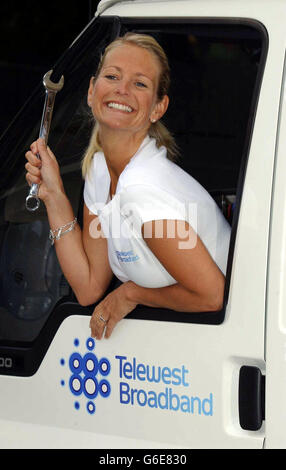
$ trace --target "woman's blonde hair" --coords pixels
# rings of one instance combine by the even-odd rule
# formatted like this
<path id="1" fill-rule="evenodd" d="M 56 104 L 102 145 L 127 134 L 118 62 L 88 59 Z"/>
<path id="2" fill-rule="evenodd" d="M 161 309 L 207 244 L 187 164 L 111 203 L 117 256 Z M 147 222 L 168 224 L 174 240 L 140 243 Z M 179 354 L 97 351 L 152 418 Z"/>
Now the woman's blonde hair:
<path id="1" fill-rule="evenodd" d="M 160 102 L 166 94 L 167 95 L 170 83 L 170 70 L 167 57 L 164 51 L 157 41 L 151 36 L 143 34 L 132 33 L 128 32 L 123 37 L 119 37 L 107 46 L 99 62 L 94 79 L 95 82 L 102 68 L 107 53 L 114 48 L 121 45 L 129 44 L 146 49 L 156 57 L 159 62 L 161 70 L 158 83 L 157 97 Z M 167 150 L 167 155 L 170 160 L 175 160 L 178 154 L 178 150 L 174 138 L 162 122 L 156 121 L 155 123 L 151 123 L 148 132 L 148 136 L 155 138 L 157 147 L 165 146 Z M 88 172 L 94 153 L 102 150 L 99 139 L 99 126 L 96 121 L 92 132 L 88 147 L 84 155 L 82 163 L 82 173 L 84 178 Z"/>

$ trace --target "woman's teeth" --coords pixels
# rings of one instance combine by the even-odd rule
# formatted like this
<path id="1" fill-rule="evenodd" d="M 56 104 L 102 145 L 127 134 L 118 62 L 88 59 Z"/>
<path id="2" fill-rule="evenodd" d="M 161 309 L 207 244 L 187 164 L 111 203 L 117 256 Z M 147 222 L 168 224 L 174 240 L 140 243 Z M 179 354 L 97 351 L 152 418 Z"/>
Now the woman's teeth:
<path id="1" fill-rule="evenodd" d="M 131 113 L 132 112 L 132 108 L 126 105 L 121 104 L 112 102 L 111 102 L 106 105 L 110 108 L 112 108 L 127 112 Z"/>

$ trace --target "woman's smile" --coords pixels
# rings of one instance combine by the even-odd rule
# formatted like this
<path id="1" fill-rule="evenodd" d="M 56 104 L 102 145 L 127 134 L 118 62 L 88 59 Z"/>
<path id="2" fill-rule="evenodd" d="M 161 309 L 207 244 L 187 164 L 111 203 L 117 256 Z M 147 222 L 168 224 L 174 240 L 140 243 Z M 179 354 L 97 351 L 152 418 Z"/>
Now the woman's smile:
<path id="1" fill-rule="evenodd" d="M 114 110 L 126 113 L 131 113 L 133 112 L 133 108 L 130 106 L 126 104 L 115 101 L 111 101 L 106 103 L 107 107 Z"/>

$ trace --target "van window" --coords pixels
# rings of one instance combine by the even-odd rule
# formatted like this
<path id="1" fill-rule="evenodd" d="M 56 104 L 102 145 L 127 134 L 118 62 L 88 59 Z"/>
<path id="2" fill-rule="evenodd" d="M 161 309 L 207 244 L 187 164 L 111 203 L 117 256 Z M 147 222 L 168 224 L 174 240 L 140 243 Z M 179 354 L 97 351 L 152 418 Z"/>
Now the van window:
<path id="1" fill-rule="evenodd" d="M 120 35 L 130 31 L 152 34 L 164 48 L 170 61 L 171 73 L 170 105 L 164 121 L 166 125 L 175 136 L 181 155 L 177 163 L 201 183 L 217 202 L 233 229 L 227 276 L 227 286 L 231 273 L 231 260 L 248 152 L 266 54 L 267 38 L 264 30 L 260 24 L 229 21 L 198 21 L 193 22 L 141 21 L 122 18 Z M 62 273 L 56 257 L 54 248 L 48 239 L 49 226 L 43 203 L 38 213 L 29 213 L 25 208 L 27 185 L 25 180 L 24 153 L 31 143 L 37 136 L 43 100 L 43 92 L 40 88 L 30 107 L 30 114 L 34 117 L 24 123 L 22 117 L 13 131 L 20 135 L 24 128 L 25 136 L 16 154 L 12 152 L 6 157 L 11 169 L 1 173 L 3 183 L 0 198 L 0 343 L 31 342 L 38 337 L 44 326 L 47 333 L 48 320 L 51 325 L 58 309 L 64 310 L 64 305 L 68 302 L 69 307 L 65 314 L 90 314 L 94 307 L 80 307 Z M 94 27 L 94 39 L 85 44 L 67 74 L 64 88 L 56 98 L 53 121 L 50 132 L 49 144 L 59 160 L 66 191 L 81 222 L 83 180 L 81 176 L 80 163 L 84 151 L 87 146 L 92 125 L 85 98 L 90 77 L 94 74 L 100 53 L 111 39 L 109 24 L 111 18 L 97 21 L 102 27 L 99 39 Z M 224 317 L 224 310 L 217 313 L 189 314 L 139 306 L 128 317 L 188 322 L 221 323 Z M 113 279 L 110 290 L 118 285 L 118 281 Z M 49 334 L 52 339 L 56 326 Z"/>

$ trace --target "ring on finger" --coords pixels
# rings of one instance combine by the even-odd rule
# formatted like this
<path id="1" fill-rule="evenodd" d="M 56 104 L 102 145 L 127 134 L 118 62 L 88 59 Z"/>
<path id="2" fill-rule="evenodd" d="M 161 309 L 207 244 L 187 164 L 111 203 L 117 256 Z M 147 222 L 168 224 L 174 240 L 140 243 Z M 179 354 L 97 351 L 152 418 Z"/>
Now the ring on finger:
<path id="1" fill-rule="evenodd" d="M 107 324 L 107 320 L 106 319 L 101 316 L 103 315 L 99 315 L 98 319 L 99 317 L 99 321 L 100 320 L 106 325 Z"/>

